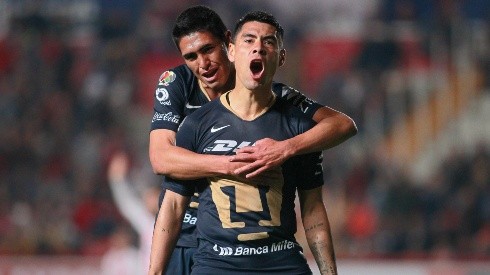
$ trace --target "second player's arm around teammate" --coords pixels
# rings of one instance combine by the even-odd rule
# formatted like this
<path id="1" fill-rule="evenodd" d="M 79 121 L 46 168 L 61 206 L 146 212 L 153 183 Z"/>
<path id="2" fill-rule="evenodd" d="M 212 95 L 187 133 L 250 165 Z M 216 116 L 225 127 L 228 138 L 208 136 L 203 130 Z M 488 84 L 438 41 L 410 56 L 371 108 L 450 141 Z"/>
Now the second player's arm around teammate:
<path id="1" fill-rule="evenodd" d="M 313 119 L 318 123 L 313 128 L 302 134 L 288 140 L 278 141 L 268 138 L 257 141 L 255 145 L 240 149 L 235 156 L 231 157 L 202 155 L 175 146 L 175 132 L 165 129 L 153 130 L 150 134 L 150 160 L 155 173 L 166 175 L 181 179 L 192 179 L 219 175 L 244 174 L 248 177 L 256 176 L 268 169 L 281 164 L 287 159 L 294 155 L 329 149 L 343 142 L 356 134 L 358 130 L 353 120 L 346 115 L 326 107 L 322 107 L 314 114 Z"/>
<path id="2" fill-rule="evenodd" d="M 304 133 L 283 141 L 278 141 L 268 138 L 257 141 L 254 146 L 249 146 L 238 150 L 236 155 L 232 157 L 232 161 L 248 162 L 248 164 L 244 165 L 233 171 L 234 174 L 246 174 L 246 177 L 254 177 L 272 167 L 280 165 L 287 159 L 295 155 L 325 150 L 337 146 L 357 133 L 357 128 L 353 120 L 344 114 L 325 106 L 318 109 L 314 114 L 313 119 L 318 124 Z"/>
<path id="3" fill-rule="evenodd" d="M 269 139 L 260 140 L 252 147 L 242 148 L 235 157 L 211 156 L 205 156 L 175 147 L 175 133 L 178 125 L 185 115 L 183 106 L 188 104 L 188 97 L 183 96 L 181 101 L 176 102 L 174 97 L 181 91 L 190 95 L 188 83 L 178 80 L 163 81 L 165 85 L 156 89 L 169 92 L 165 94 L 168 98 L 162 105 L 156 97 L 155 108 L 161 108 L 160 115 L 171 115 L 164 119 L 171 120 L 177 116 L 179 121 L 176 125 L 155 127 L 150 133 L 150 144 L 149 149 L 150 161 L 155 173 L 169 176 L 180 179 L 192 179 L 209 176 L 241 174 L 246 173 L 248 177 L 256 175 L 272 167 L 279 165 L 289 158 L 294 155 L 323 150 L 330 148 L 346 140 L 356 134 L 357 129 L 352 119 L 344 114 L 324 106 L 316 108 L 320 106 L 298 93 L 291 99 L 300 105 L 308 104 L 313 112 L 304 113 L 318 124 L 308 131 L 291 139 L 280 141 Z M 219 17 L 214 19 L 211 15 L 208 20 L 203 20 L 199 26 L 192 26 L 179 29 L 180 25 L 175 27 L 178 31 L 174 33 L 174 40 L 187 66 L 194 75 L 193 79 L 188 78 L 195 83 L 199 82 L 199 95 L 204 94 L 210 101 L 233 88 L 235 83 L 235 69 L 233 63 L 227 59 L 227 46 L 231 41 L 231 32 L 227 30 Z M 178 83 L 183 83 L 184 87 L 180 87 L 176 90 L 172 89 Z M 197 81 L 192 80 L 197 77 Z"/>

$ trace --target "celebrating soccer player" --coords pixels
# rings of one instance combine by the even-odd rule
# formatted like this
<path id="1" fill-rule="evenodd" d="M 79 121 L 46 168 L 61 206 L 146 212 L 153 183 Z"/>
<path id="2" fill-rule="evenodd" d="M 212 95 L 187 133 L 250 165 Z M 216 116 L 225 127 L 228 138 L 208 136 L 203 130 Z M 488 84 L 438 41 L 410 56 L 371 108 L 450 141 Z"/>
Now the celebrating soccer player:
<path id="1" fill-rule="evenodd" d="M 299 194 L 302 218 L 307 240 L 322 273 L 336 273 L 336 266 L 328 219 L 322 199 L 323 176 L 321 162 L 321 152 L 295 156 L 264 172 L 260 178 L 250 179 L 236 175 L 217 175 L 195 180 L 179 180 L 168 177 L 164 183 L 166 191 L 154 231 L 150 269 L 150 274 L 160 274 L 165 270 L 174 246 L 179 236 L 181 223 L 191 196 L 199 190 L 198 248 L 194 256 L 193 274 L 209 274 L 219 272 L 278 274 L 312 274 L 300 248 L 294 237 L 296 230 L 296 217 L 294 209 L 295 191 Z M 276 140 L 287 140 L 303 134 L 315 125 L 300 110 L 273 92 L 273 77 L 278 67 L 284 65 L 283 29 L 272 16 L 263 12 L 252 12 L 239 20 L 235 29 L 234 44 L 230 44 L 229 57 L 236 67 L 236 83 L 233 89 L 187 116 L 180 126 L 176 136 L 176 145 L 206 155 L 234 155 L 237 149 L 251 145 L 266 137 Z"/>

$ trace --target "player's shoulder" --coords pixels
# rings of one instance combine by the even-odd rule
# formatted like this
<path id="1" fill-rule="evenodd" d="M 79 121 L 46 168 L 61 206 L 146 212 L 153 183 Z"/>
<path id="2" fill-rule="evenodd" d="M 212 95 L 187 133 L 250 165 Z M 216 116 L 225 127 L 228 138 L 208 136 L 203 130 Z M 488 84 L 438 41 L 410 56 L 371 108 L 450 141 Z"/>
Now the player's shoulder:
<path id="1" fill-rule="evenodd" d="M 176 67 L 169 69 L 165 70 L 160 76 L 158 80 L 158 84 L 160 85 L 167 86 L 177 80 L 180 80 L 184 82 L 188 82 L 195 77 L 190 69 L 184 64 L 183 64 Z"/>
<path id="2" fill-rule="evenodd" d="M 212 100 L 209 102 L 203 105 L 187 116 L 195 120 L 200 120 L 203 116 L 207 116 L 216 113 L 222 112 L 221 104 L 219 98 L 218 99 Z"/>
<path id="3" fill-rule="evenodd" d="M 288 125 L 302 125 L 306 128 L 313 127 L 313 120 L 309 117 L 305 115 L 301 108 L 299 108 L 291 103 L 286 97 L 277 97 L 275 103 L 272 107 L 272 110 L 284 117 L 287 122 L 288 120 Z"/>
<path id="4" fill-rule="evenodd" d="M 157 95 L 166 95 L 165 99 L 166 98 L 182 98 L 183 101 L 187 100 L 199 87 L 197 79 L 187 65 L 183 64 L 168 70 L 164 71 L 160 76 L 158 80 L 157 89 Z"/>
<path id="5" fill-rule="evenodd" d="M 272 89 L 275 94 L 280 98 L 284 99 L 290 104 L 298 108 L 305 114 L 311 118 L 318 109 L 322 107 L 322 105 L 317 103 L 316 101 L 310 98 L 296 89 L 292 87 L 282 83 L 277 82 L 273 82 Z"/>
<path id="6" fill-rule="evenodd" d="M 285 114 L 288 116 L 292 116 L 296 117 L 297 116 L 301 117 L 304 116 L 300 109 L 293 105 L 284 97 L 277 97 L 276 100 L 275 104 L 273 105 L 273 109 L 280 111 L 278 112 L 284 115 Z"/>
<path id="7" fill-rule="evenodd" d="M 215 120 L 217 118 L 221 117 L 223 110 L 221 107 L 222 106 L 219 100 L 213 100 L 206 104 L 205 104 L 198 109 L 193 112 L 185 117 L 182 123 L 179 127 L 179 131 L 184 128 L 186 129 L 185 131 L 199 132 L 201 128 L 206 128 L 208 124 Z"/>
<path id="8" fill-rule="evenodd" d="M 292 95 L 296 95 L 301 94 L 299 91 L 292 87 L 283 83 L 277 82 L 273 82 L 272 87 L 272 91 L 279 97 L 285 97 L 287 98 Z"/>

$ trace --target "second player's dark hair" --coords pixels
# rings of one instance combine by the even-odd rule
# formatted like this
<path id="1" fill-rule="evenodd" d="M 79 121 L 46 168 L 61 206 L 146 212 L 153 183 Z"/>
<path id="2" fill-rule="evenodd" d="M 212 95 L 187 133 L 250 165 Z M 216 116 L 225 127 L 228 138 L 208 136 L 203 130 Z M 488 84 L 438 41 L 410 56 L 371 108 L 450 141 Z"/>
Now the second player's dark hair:
<path id="1" fill-rule="evenodd" d="M 277 31 L 278 37 L 280 40 L 281 46 L 282 48 L 282 43 L 284 35 L 284 31 L 283 27 L 282 27 L 274 16 L 266 12 L 262 11 L 253 11 L 246 14 L 241 18 L 239 19 L 235 25 L 234 32 L 234 40 L 236 40 L 236 36 L 240 31 L 244 24 L 248 22 L 255 21 L 269 24 L 275 27 Z"/>
<path id="2" fill-rule="evenodd" d="M 209 32 L 224 42 L 226 41 L 226 36 L 225 34 L 228 29 L 227 29 L 220 16 L 213 10 L 208 7 L 202 5 L 198 5 L 189 8 L 185 10 L 177 17 L 175 25 L 173 29 L 172 34 L 173 40 L 179 50 L 179 43 L 181 38 L 192 33 L 202 31 L 207 31 Z"/>

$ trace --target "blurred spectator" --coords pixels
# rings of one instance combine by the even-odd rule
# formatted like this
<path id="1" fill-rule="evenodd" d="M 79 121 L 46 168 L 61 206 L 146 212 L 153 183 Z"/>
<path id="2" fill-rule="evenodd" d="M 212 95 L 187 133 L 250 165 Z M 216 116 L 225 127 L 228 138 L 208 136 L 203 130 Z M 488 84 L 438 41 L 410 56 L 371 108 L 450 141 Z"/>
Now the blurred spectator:
<path id="1" fill-rule="evenodd" d="M 137 260 L 138 272 L 131 274 L 145 274 L 150 261 L 151 243 L 155 219 L 158 211 L 158 200 L 160 192 L 160 188 L 156 185 L 143 187 L 142 194 L 137 194 L 132 188 L 134 185 L 129 184 L 128 177 L 130 166 L 128 156 L 124 153 L 117 153 L 110 162 L 108 173 L 108 179 L 114 200 L 121 213 L 138 233 L 139 241 L 139 254 Z"/>
<path id="2" fill-rule="evenodd" d="M 120 226 L 115 229 L 110 238 L 110 248 L 103 256 L 101 262 L 101 275 L 126 275 L 143 274 L 137 261 L 135 261 L 139 255 L 137 248 L 134 245 L 132 231 L 124 226 Z"/>

